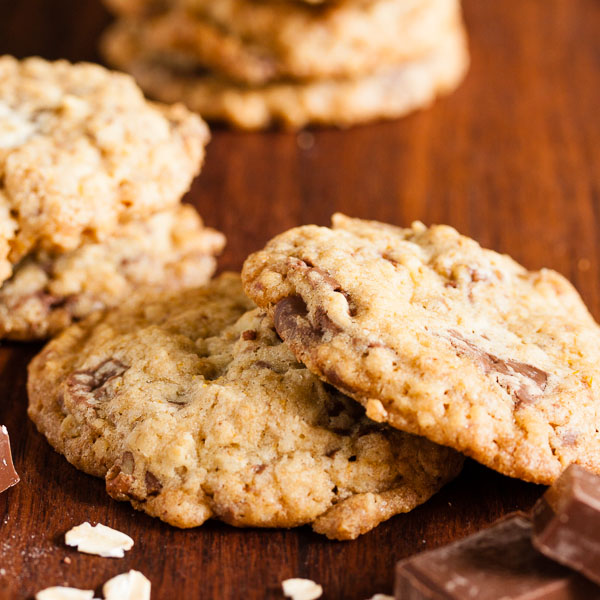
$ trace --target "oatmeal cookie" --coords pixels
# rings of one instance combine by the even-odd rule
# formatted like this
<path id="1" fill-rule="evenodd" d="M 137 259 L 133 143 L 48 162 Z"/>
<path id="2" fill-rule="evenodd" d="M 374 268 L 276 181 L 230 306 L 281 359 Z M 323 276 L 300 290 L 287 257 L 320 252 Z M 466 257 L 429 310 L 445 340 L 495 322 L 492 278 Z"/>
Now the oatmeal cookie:
<path id="1" fill-rule="evenodd" d="M 302 82 L 284 81 L 257 87 L 239 85 L 211 73 L 196 73 L 180 55 L 166 55 L 149 57 L 146 49 L 141 46 L 135 29 L 118 25 L 105 35 L 103 43 L 104 53 L 112 64 L 131 73 L 146 92 L 162 101 L 182 101 L 189 107 L 209 119 L 227 121 L 242 129 L 261 129 L 277 122 L 292 129 L 315 123 L 346 126 L 381 118 L 394 118 L 430 104 L 437 95 L 453 90 L 464 77 L 468 64 L 468 55 L 464 31 L 457 27 L 447 31 L 435 50 L 420 59 L 383 67 L 373 73 L 358 79 L 339 79 Z"/>
<path id="2" fill-rule="evenodd" d="M 151 290 L 175 290 L 202 285 L 209 280 L 216 267 L 216 256 L 222 249 L 226 240 L 222 234 L 205 227 L 192 206 L 181 205 L 172 210 L 156 214 L 141 222 L 134 221 L 121 226 L 106 241 L 86 243 L 73 251 L 57 254 L 40 251 L 30 255 L 16 266 L 12 276 L 0 286 L 0 337 L 22 340 L 41 339 L 52 335 L 96 310 L 116 305 L 135 293 L 147 293 Z"/>
<path id="3" fill-rule="evenodd" d="M 528 271 L 509 257 L 486 249 L 447 226 L 426 227 L 418 222 L 407 229 L 335 215 L 332 228 L 309 226 L 295 228 L 271 240 L 265 249 L 247 258 L 243 272 L 246 293 L 260 306 L 268 309 L 283 340 L 310 370 L 365 405 L 369 417 L 455 448 L 503 474 L 550 485 L 570 462 L 600 473 L 600 330 L 571 283 L 553 270 Z"/>
<path id="4" fill-rule="evenodd" d="M 430 0 L 414 3 L 395 0 L 372 0 L 368 3 L 345 2 L 333 8 L 317 9 L 287 2 L 260 3 L 253 0 L 243 11 L 243 18 L 264 19 L 270 11 L 274 13 L 271 36 L 260 35 L 255 39 L 240 35 L 234 23 L 226 22 L 229 15 L 217 22 L 209 16 L 193 16 L 183 9 L 176 9 L 148 18 L 121 21 L 115 27 L 133 30 L 149 60 L 159 58 L 161 54 L 178 55 L 192 65 L 210 70 L 233 82 L 256 86 L 288 79 L 300 82 L 326 78 L 359 78 L 383 66 L 418 59 L 434 50 L 448 30 L 462 25 L 459 0 Z M 285 48 L 276 40 L 292 38 Z"/>
<path id="5" fill-rule="evenodd" d="M 209 134 L 205 123 L 181 105 L 165 106 L 147 102 L 131 77 L 91 64 L 71 64 L 65 61 L 48 62 L 39 58 L 20 60 L 3 55 L 0 59 L 0 282 L 11 276 L 13 266 L 28 254 L 35 251 L 64 252 L 73 250 L 88 240 L 103 240 L 126 220 L 143 218 L 177 205 L 200 168 Z"/>
<path id="6" fill-rule="evenodd" d="M 336 539 L 352 539 L 398 513 L 406 512 L 425 501 L 460 470 L 463 457 L 451 450 L 370 420 L 360 405 L 322 382 L 299 363 L 275 333 L 272 320 L 245 298 L 238 275 L 226 274 L 200 289 L 147 299 L 142 303 L 95 315 L 57 336 L 32 362 L 28 371 L 29 415 L 52 445 L 78 468 L 105 479 L 108 494 L 178 527 L 196 527 L 212 517 L 237 526 L 289 527 L 312 523 L 314 530 Z"/>

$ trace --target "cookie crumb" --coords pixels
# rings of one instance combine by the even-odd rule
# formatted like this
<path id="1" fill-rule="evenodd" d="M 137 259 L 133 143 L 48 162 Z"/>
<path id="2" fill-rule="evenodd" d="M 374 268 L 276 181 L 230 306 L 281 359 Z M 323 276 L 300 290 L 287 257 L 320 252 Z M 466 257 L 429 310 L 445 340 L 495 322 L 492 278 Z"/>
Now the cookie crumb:
<path id="1" fill-rule="evenodd" d="M 62 562 L 68 565 L 72 564 L 70 563 L 72 562 L 70 557 L 64 557 Z"/>
<path id="2" fill-rule="evenodd" d="M 111 557 L 120 558 L 124 557 L 124 552 L 131 549 L 134 544 L 133 539 L 121 532 L 101 524 L 92 527 L 88 521 L 71 529 L 65 536 L 65 543 L 69 546 L 76 546 L 78 551 L 85 553 L 98 555 L 102 557 Z"/>
<path id="3" fill-rule="evenodd" d="M 282 581 L 282 587 L 284 595 L 294 600 L 315 600 L 321 597 L 323 592 L 322 586 L 309 579 L 296 578 L 293 578 Z"/>
<path id="4" fill-rule="evenodd" d="M 121 574 L 107 581 L 103 587 L 103 593 L 106 600 L 149 600 L 151 591 L 151 583 L 140 571 L 130 570 L 129 572 Z"/>

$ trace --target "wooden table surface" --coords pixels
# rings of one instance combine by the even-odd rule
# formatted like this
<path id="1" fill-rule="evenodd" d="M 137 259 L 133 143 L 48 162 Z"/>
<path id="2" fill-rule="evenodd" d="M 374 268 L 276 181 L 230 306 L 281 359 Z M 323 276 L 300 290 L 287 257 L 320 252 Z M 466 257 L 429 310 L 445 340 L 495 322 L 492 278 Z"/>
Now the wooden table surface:
<path id="1" fill-rule="evenodd" d="M 600 6 L 599 0 L 465 0 L 465 13 L 471 37 L 472 68 L 460 90 L 427 110 L 404 119 L 341 131 L 324 129 L 304 134 L 300 144 L 296 135 L 277 132 L 250 134 L 215 129 L 205 168 L 188 197 L 209 224 L 225 232 L 229 241 L 220 268 L 239 269 L 245 256 L 283 229 L 306 223 L 326 224 L 334 211 L 406 225 L 416 218 L 428 223 L 448 223 L 497 251 L 507 252 L 530 268 L 553 267 L 573 280 L 596 317 L 600 317 L 600 295 L 597 230 L 600 223 Z M 542 491 L 540 487 L 503 477 L 470 461 L 461 476 L 433 499 L 410 514 L 396 517 L 354 542 L 329 542 L 305 527 L 295 530 L 240 530 L 215 522 L 193 530 L 179 531 L 106 496 L 103 482 L 78 472 L 48 446 L 26 417 L 26 364 L 40 346 L 4 343 L 0 349 L 0 421 L 9 427 L 21 483 L 0 497 L 0 588 L 8 586 L 14 598 L 27 598 L 45 586 L 64 584 L 99 590 L 105 580 L 132 567 L 143 571 L 152 581 L 154 599 L 244 599 L 281 598 L 279 581 L 292 576 L 313 578 L 325 587 L 324 599 L 364 600 L 377 592 L 392 593 L 394 563 L 401 558 L 469 534 L 509 511 L 529 508 Z M 95 60 L 97 36 L 110 18 L 96 0 L 0 0 L 0 53 Z M 62 545 L 64 531 L 86 519 L 127 531 L 137 542 L 133 550 L 119 560 L 82 555 Z"/>

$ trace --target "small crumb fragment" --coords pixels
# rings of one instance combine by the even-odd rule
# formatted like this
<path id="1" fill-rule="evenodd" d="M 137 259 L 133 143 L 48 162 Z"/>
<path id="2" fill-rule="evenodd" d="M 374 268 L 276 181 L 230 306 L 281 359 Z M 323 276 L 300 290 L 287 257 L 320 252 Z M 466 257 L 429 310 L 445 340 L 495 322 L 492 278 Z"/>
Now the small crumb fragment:
<path id="1" fill-rule="evenodd" d="M 394 600 L 394 597 L 389 595 L 383 594 L 376 594 L 369 599 L 370 600 Z"/>
<path id="2" fill-rule="evenodd" d="M 323 593 L 322 586 L 309 579 L 295 578 L 283 580 L 282 585 L 284 595 L 294 600 L 315 600 L 321 597 Z"/>
<path id="3" fill-rule="evenodd" d="M 111 579 L 104 584 L 103 589 L 105 600 L 149 600 L 151 591 L 151 583 L 140 571 L 130 570 L 129 572 L 121 574 Z"/>
<path id="4" fill-rule="evenodd" d="M 63 563 L 70 565 L 71 563 L 72 562 L 70 557 L 64 557 L 63 559 Z"/>
<path id="5" fill-rule="evenodd" d="M 56 586 L 47 588 L 37 593 L 35 597 L 36 600 L 93 600 L 94 593 L 93 590 L 83 590 L 70 587 Z"/>
<path id="6" fill-rule="evenodd" d="M 92 527 L 88 521 L 71 529 L 65 536 L 65 543 L 70 546 L 76 546 L 78 551 L 103 557 L 111 557 L 120 558 L 124 557 L 124 552 L 131 549 L 134 544 L 133 539 L 121 532 L 101 524 Z"/>

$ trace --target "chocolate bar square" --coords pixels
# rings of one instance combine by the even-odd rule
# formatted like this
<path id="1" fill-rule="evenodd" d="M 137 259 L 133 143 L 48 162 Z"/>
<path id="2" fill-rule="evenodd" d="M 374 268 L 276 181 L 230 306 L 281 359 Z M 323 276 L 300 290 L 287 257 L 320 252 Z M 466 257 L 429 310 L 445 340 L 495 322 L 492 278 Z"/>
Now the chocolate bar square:
<path id="1" fill-rule="evenodd" d="M 556 561 L 580 572 L 593 581 L 600 585 L 600 477 L 576 465 L 570 465 L 538 501 L 533 510 L 533 544 L 543 554 Z"/>

